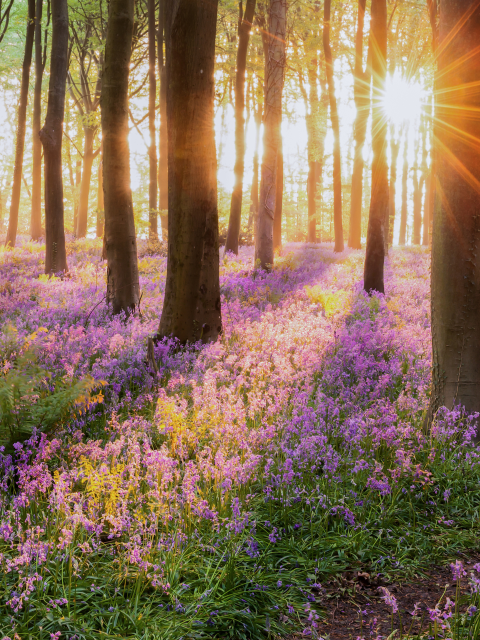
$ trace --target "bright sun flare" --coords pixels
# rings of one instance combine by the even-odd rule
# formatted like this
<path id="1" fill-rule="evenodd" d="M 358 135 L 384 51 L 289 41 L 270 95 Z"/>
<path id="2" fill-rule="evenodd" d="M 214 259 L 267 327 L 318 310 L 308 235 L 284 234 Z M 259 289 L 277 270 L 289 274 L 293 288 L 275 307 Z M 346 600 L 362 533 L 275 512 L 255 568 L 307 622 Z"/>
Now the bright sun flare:
<path id="1" fill-rule="evenodd" d="M 403 78 L 398 76 L 392 78 L 388 75 L 384 100 L 384 108 L 388 119 L 397 125 L 415 121 L 420 117 L 424 95 L 424 91 L 420 84 L 416 83 L 410 83 Z"/>

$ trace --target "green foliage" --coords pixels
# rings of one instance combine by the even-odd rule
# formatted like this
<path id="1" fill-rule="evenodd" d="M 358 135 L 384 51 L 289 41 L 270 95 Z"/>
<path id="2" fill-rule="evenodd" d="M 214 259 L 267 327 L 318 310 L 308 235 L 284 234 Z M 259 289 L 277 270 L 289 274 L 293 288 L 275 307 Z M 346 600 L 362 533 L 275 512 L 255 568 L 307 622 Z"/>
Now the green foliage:
<path id="1" fill-rule="evenodd" d="M 67 417 L 71 418 L 76 411 L 82 411 L 93 399 L 90 394 L 100 384 L 89 376 L 79 380 L 65 377 L 52 380 L 53 376 L 38 364 L 38 352 L 33 348 L 28 348 L 17 356 L 5 361 L 3 369 L 0 373 L 0 446 L 4 446 L 8 453 L 16 442 L 22 442 L 29 437 L 34 429 L 48 433 L 60 425 Z M 102 396 L 96 396 L 95 401 L 99 400 Z"/>

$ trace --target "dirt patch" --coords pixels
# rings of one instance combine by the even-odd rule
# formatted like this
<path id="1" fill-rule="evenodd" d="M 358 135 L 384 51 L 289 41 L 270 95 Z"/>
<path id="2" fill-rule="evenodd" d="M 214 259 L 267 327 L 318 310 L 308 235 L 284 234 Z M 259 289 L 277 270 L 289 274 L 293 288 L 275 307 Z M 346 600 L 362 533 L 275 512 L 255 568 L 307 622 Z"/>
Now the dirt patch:
<path id="1" fill-rule="evenodd" d="M 395 628 L 413 634 L 428 630 L 430 621 L 427 608 L 434 608 L 442 597 L 442 606 L 448 597 L 455 602 L 457 585 L 453 579 L 450 564 L 443 567 L 435 567 L 424 576 L 411 581 L 387 583 L 378 578 L 373 580 L 367 572 L 346 573 L 324 584 L 325 590 L 318 594 L 317 601 L 326 613 L 325 617 L 319 620 L 317 634 L 330 640 L 356 640 L 360 637 L 366 640 L 379 636 L 387 639 Z M 462 559 L 468 575 L 460 580 L 460 592 L 463 596 L 469 592 L 468 577 L 474 564 L 480 562 L 480 556 L 469 556 L 468 560 Z M 382 593 L 379 587 L 386 587 L 396 599 L 399 611 L 392 616 L 392 609 L 382 600 Z M 416 603 L 420 606 L 419 614 L 413 616 Z M 301 633 L 293 635 L 292 639 L 301 637 Z M 460 607 L 461 612 L 466 609 L 465 605 Z"/>

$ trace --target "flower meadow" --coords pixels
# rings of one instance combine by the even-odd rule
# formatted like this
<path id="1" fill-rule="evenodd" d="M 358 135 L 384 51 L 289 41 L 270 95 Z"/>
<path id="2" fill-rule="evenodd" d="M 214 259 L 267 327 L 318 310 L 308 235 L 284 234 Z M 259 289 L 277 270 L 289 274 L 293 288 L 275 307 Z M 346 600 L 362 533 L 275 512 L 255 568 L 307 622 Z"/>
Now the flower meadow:
<path id="1" fill-rule="evenodd" d="M 440 409 L 429 432 L 424 429 L 430 382 L 429 255 L 422 250 L 391 250 L 386 266 L 386 295 L 369 297 L 362 292 L 363 252 L 333 253 L 331 246 L 285 245 L 270 274 L 254 269 L 252 248 L 242 246 L 239 256 L 227 255 L 221 262 L 223 336 L 214 344 L 183 347 L 168 339 L 154 345 L 155 367 L 147 358 L 147 341 L 157 330 L 165 286 L 166 258 L 141 247 L 139 262 L 142 295 L 139 315 L 113 318 L 105 302 L 105 270 L 99 241 L 84 240 L 68 244 L 69 274 L 63 278 L 43 276 L 43 246 L 26 242 L 16 249 L 0 251 L 0 521 L 0 637 L 43 640 L 227 638 L 258 639 L 297 633 L 317 638 L 326 580 L 346 570 L 366 570 L 388 581 L 393 575 L 406 577 L 477 546 L 480 505 L 480 455 L 473 441 L 475 416 Z"/>

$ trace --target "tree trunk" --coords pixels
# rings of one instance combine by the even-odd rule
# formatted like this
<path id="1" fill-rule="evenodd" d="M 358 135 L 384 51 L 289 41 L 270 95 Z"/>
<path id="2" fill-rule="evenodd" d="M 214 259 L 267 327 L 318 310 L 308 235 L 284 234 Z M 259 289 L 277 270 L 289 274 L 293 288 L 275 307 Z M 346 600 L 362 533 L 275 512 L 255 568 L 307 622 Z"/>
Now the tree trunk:
<path id="1" fill-rule="evenodd" d="M 101 156 L 99 161 L 98 168 L 98 180 L 97 203 L 97 209 L 96 232 L 96 237 L 99 238 L 104 236 L 104 198 L 103 175 L 103 157 Z"/>
<path id="2" fill-rule="evenodd" d="M 386 0 L 372 0 L 371 11 L 371 39 L 375 44 L 372 49 L 373 101 L 372 132 L 372 149 L 373 153 L 372 172 L 372 188 L 367 235 L 367 242 L 364 275 L 364 288 L 369 293 L 375 292 L 384 293 L 385 226 L 388 214 L 389 196 L 387 152 L 387 121 L 383 113 L 382 96 L 385 88 L 386 70 L 387 35 L 387 13 Z"/>
<path id="3" fill-rule="evenodd" d="M 324 8 L 323 44 L 325 53 L 326 71 L 330 108 L 331 121 L 334 139 L 333 156 L 333 179 L 334 201 L 334 229 L 335 241 L 334 252 L 342 252 L 344 248 L 342 210 L 342 190 L 340 138 L 339 121 L 333 71 L 333 58 L 330 43 L 330 16 L 331 0 L 325 0 Z"/>
<path id="4" fill-rule="evenodd" d="M 401 214 L 399 236 L 399 245 L 403 247 L 406 243 L 407 220 L 408 212 L 408 124 L 405 130 L 405 135 L 403 155 L 402 185 L 402 199 Z"/>
<path id="5" fill-rule="evenodd" d="M 422 185 L 418 175 L 418 168 L 416 165 L 413 170 L 413 224 L 412 245 L 420 245 L 422 222 L 421 210 L 422 208 Z"/>
<path id="6" fill-rule="evenodd" d="M 390 174 L 389 191 L 389 211 L 387 221 L 387 230 L 386 237 L 387 241 L 386 246 L 386 251 L 388 254 L 388 249 L 393 245 L 394 231 L 396 212 L 396 192 L 397 170 L 398 156 L 400 147 L 401 135 L 399 134 L 398 140 L 395 142 L 395 128 L 392 124 L 390 129 L 391 133 L 390 143 L 391 155 Z"/>
<path id="7" fill-rule="evenodd" d="M 423 231 L 422 246 L 429 246 L 430 242 L 431 205 L 432 174 L 429 170 L 426 180 L 426 184 L 424 206 L 423 227 Z"/>
<path id="8" fill-rule="evenodd" d="M 81 183 L 82 173 L 82 160 L 78 157 L 76 162 L 75 179 L 74 203 L 73 226 L 73 234 L 76 239 L 77 236 L 78 217 L 79 199 L 80 187 Z"/>
<path id="9" fill-rule="evenodd" d="M 219 273 L 218 220 L 216 174 L 216 153 L 214 133 L 214 81 L 215 41 L 218 0 L 178 0 L 167 3 L 165 29 L 166 38 L 167 104 L 169 160 L 168 174 L 169 190 L 168 245 L 167 277 L 163 309 L 159 329 L 159 337 L 173 336 L 183 343 L 190 341 L 215 341 L 221 331 L 221 317 Z"/>
<path id="10" fill-rule="evenodd" d="M 163 240 L 167 240 L 168 228 L 168 137 L 167 114 L 167 91 L 166 68 L 164 61 L 164 53 L 165 13 L 165 8 L 167 0 L 159 0 L 159 18 L 158 41 L 158 59 L 160 91 L 159 89 L 160 112 L 159 145 L 158 179 L 159 193 L 159 205 L 162 235 Z"/>
<path id="11" fill-rule="evenodd" d="M 356 116 L 354 126 L 354 136 L 355 146 L 352 178 L 350 220 L 348 246 L 355 249 L 361 249 L 361 227 L 363 180 L 364 165 L 363 150 L 366 137 L 368 119 L 370 107 L 370 94 L 369 77 L 363 70 L 363 35 L 366 0 L 358 0 L 358 17 L 355 46 L 354 95 L 356 111 Z"/>
<path id="12" fill-rule="evenodd" d="M 154 240 L 158 239 L 158 213 L 157 192 L 158 188 L 157 181 L 157 155 L 156 142 L 155 119 L 156 85 L 156 46 L 155 37 L 156 33 L 155 24 L 155 0 L 148 0 L 148 44 L 149 66 L 148 78 L 149 80 L 149 107 L 148 116 L 150 140 L 149 151 L 149 239 Z"/>
<path id="13" fill-rule="evenodd" d="M 286 59 L 285 55 L 286 47 L 285 43 L 286 27 L 286 0 L 270 0 L 269 10 L 268 51 L 265 61 L 264 137 L 264 149 L 261 176 L 258 221 L 258 231 L 256 235 L 255 258 L 262 269 L 270 269 L 273 265 L 274 260 L 273 245 L 273 230 L 276 194 L 276 172 L 278 151 L 280 143 L 280 131 L 282 112 L 282 97 Z"/>
<path id="14" fill-rule="evenodd" d="M 436 78 L 436 116 L 434 130 L 436 168 L 441 194 L 437 194 L 433 228 L 432 261 L 432 311 L 433 385 L 431 407 L 433 411 L 443 405 L 449 408 L 460 404 L 469 412 L 480 412 L 480 257 L 480 146 L 471 142 L 480 140 L 480 90 L 478 84 L 480 64 L 480 7 L 477 0 L 440 0 L 440 12 L 438 57 L 438 74 Z"/>
<path id="15" fill-rule="evenodd" d="M 114 313 L 132 313 L 139 304 L 139 282 L 136 239 L 130 178 L 130 155 L 128 143 L 128 88 L 134 17 L 134 0 L 111 0 L 105 49 L 105 64 L 101 98 L 102 143 L 103 147 L 103 170 L 105 213 L 105 243 L 107 259 L 107 299 L 112 305 Z"/>
<path id="16" fill-rule="evenodd" d="M 31 240 L 38 241 L 42 234 L 41 215 L 41 178 L 42 174 L 41 165 L 41 142 L 39 137 L 39 133 L 41 128 L 41 100 L 43 73 L 44 69 L 42 45 L 42 12 L 43 0 L 36 0 L 35 21 L 35 80 L 33 104 L 32 145 L 32 188 L 31 221 Z"/>
<path id="17" fill-rule="evenodd" d="M 225 252 L 230 251 L 238 255 L 238 245 L 241 223 L 245 153 L 245 119 L 244 115 L 245 105 L 245 79 L 248 45 L 255 10 L 256 0 L 246 0 L 245 13 L 242 17 L 242 0 L 240 0 L 240 14 L 238 32 L 239 41 L 238 45 L 236 65 L 235 94 L 235 136 L 236 156 L 234 170 L 235 181 L 232 195 L 228 230 L 225 248 Z"/>
<path id="18" fill-rule="evenodd" d="M 88 126 L 84 128 L 84 144 L 83 163 L 80 186 L 78 212 L 76 232 L 76 237 L 81 238 L 86 237 L 88 224 L 88 209 L 92 170 L 94 158 L 94 145 L 95 129 Z"/>
<path id="19" fill-rule="evenodd" d="M 252 234 L 252 229 L 257 229 L 258 208 L 259 200 L 259 150 L 260 130 L 262 118 L 262 108 L 261 104 L 258 104 L 255 116 L 256 135 L 253 162 L 253 176 L 251 188 L 251 201 L 248 225 L 248 233 L 250 237 Z"/>
<path id="20" fill-rule="evenodd" d="M 282 137 L 280 132 L 280 140 L 277 159 L 276 182 L 275 208 L 273 228 L 273 249 L 280 249 L 282 245 L 282 223 L 283 201 L 284 179 L 284 170 L 283 147 Z"/>
<path id="21" fill-rule="evenodd" d="M 28 99 L 29 80 L 35 29 L 35 0 L 28 0 L 28 18 L 26 34 L 25 50 L 22 70 L 22 74 L 18 112 L 18 120 L 15 153 L 15 159 L 10 213 L 5 245 L 15 247 L 18 224 L 18 218 L 21 189 L 26 125 L 26 114 Z"/>
<path id="22" fill-rule="evenodd" d="M 64 211 L 62 165 L 62 144 L 67 70 L 68 60 L 68 0 L 52 0 L 51 4 L 52 26 L 52 37 L 49 88 L 45 123 L 39 135 L 43 146 L 44 156 L 46 249 L 45 260 L 45 274 L 51 274 L 68 271 L 66 253 L 64 227 Z"/>
<path id="23" fill-rule="evenodd" d="M 306 120 L 308 140 L 308 167 L 307 190 L 308 220 L 307 241 L 313 243 L 317 243 L 317 188 L 318 180 L 321 164 L 319 161 L 319 157 L 322 147 L 322 135 L 319 131 L 319 101 L 317 87 L 318 74 L 317 76 L 318 62 L 317 57 L 315 56 L 309 61 L 307 69 L 309 82 L 309 104 L 310 110 L 307 114 Z"/>

